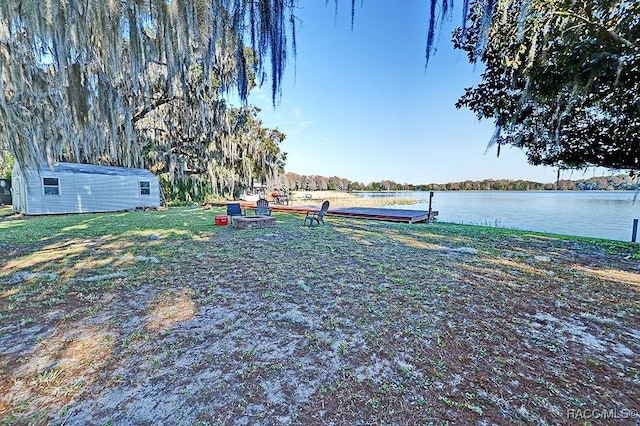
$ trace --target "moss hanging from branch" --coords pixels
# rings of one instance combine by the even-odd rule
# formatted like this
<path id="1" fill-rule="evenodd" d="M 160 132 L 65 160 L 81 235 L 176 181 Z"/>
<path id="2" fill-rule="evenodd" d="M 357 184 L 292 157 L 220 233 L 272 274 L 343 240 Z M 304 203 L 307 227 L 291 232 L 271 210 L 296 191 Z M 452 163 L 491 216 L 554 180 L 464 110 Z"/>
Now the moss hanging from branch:
<path id="1" fill-rule="evenodd" d="M 263 73 L 267 62 L 272 72 L 272 88 L 274 99 L 278 93 L 287 56 L 287 32 L 292 22 L 294 0 L 262 0 L 258 2 L 251 0 L 224 1 L 204 0 L 108 0 L 100 2 L 60 2 L 56 0 L 8 0 L 0 2 L 0 147 L 9 149 L 20 163 L 27 167 L 39 165 L 44 156 L 50 162 L 64 158 L 119 165 L 144 166 L 147 160 L 141 153 L 163 148 L 162 137 L 150 137 L 142 119 L 161 107 L 170 108 L 175 118 L 174 129 L 188 139 L 198 136 L 201 142 L 229 138 L 227 116 L 218 100 L 234 86 L 244 100 L 250 87 L 248 67 L 244 57 L 246 36 L 250 35 L 256 53 L 250 65 L 253 73 Z M 225 149 L 225 143 L 215 143 L 214 147 Z M 219 156 L 224 162 L 229 156 L 224 153 Z"/>

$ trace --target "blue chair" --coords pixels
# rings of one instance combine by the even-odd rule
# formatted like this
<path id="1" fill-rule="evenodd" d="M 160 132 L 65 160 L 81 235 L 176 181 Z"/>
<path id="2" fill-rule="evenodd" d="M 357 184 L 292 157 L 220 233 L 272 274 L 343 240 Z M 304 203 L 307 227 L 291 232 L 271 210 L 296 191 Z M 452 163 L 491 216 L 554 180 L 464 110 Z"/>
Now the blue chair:
<path id="1" fill-rule="evenodd" d="M 269 204 L 268 200 L 264 199 L 259 199 L 256 203 L 255 215 L 258 216 L 271 216 L 272 211 L 273 210 L 269 208 Z"/>
<path id="2" fill-rule="evenodd" d="M 242 210 L 239 203 L 231 203 L 227 204 L 227 214 L 231 219 L 231 223 L 233 223 L 233 217 L 238 217 L 245 216 L 245 214 Z"/>
<path id="3" fill-rule="evenodd" d="M 324 226 L 324 219 L 323 221 L 324 216 L 327 212 L 329 207 L 329 201 L 325 200 L 322 205 L 320 210 L 317 212 L 307 212 L 305 217 L 304 224 L 309 220 L 309 226 L 313 226 L 312 225 L 315 220 L 319 226 L 321 222 Z"/>

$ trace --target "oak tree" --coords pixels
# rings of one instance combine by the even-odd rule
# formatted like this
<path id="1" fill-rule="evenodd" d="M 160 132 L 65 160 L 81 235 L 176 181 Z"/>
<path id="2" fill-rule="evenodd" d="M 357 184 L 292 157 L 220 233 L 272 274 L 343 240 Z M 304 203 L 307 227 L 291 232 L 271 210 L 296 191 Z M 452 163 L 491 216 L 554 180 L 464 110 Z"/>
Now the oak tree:
<path id="1" fill-rule="evenodd" d="M 634 170 L 640 169 L 640 35 L 640 3 L 622 0 L 477 0 L 471 4 L 466 25 L 454 31 L 454 46 L 467 52 L 470 62 L 481 62 L 485 67 L 480 84 L 466 89 L 456 106 L 470 108 L 479 118 L 493 120 L 497 128 L 490 144 L 505 145 L 511 145 L 524 149 L 531 163 L 573 168 L 592 166 Z"/>

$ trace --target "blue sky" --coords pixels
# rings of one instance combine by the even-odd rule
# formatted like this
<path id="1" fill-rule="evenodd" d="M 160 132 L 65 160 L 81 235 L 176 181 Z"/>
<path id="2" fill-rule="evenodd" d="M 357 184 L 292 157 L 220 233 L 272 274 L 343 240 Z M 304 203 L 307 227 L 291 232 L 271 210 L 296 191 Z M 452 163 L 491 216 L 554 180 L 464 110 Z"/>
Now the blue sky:
<path id="1" fill-rule="evenodd" d="M 453 50 L 450 40 L 451 29 L 460 22 L 460 11 L 455 8 L 453 18 L 442 30 L 437 50 L 425 72 L 425 56 L 428 2 L 424 0 L 364 0 L 362 8 L 357 0 L 353 32 L 350 25 L 351 0 L 340 0 L 336 19 L 333 0 L 325 7 L 325 0 L 304 0 L 299 2 L 297 44 L 297 59 L 289 59 L 283 83 L 282 97 L 273 109 L 269 82 L 252 92 L 248 102 L 262 108 L 261 117 L 265 126 L 280 129 L 288 136 L 281 146 L 288 155 L 286 171 L 309 175 L 337 176 L 365 183 L 387 179 L 402 183 L 441 183 L 466 180 L 499 179 L 524 179 L 551 183 L 557 178 L 554 168 L 529 166 L 522 151 L 505 147 L 497 159 L 495 147 L 484 153 L 494 129 L 491 122 L 479 122 L 469 110 L 456 110 L 454 105 L 464 89 L 478 82 L 480 70 L 467 62 L 463 52 Z M 580 179 L 603 174 L 602 169 L 563 174 L 564 178 Z"/>

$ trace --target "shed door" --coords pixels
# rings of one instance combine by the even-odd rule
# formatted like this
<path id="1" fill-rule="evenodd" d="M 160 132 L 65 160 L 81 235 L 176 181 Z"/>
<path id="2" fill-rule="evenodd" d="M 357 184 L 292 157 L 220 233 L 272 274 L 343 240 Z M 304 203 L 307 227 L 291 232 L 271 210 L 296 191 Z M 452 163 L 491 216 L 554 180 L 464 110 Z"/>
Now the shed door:
<path id="1" fill-rule="evenodd" d="M 25 196 L 23 189 L 23 181 L 21 176 L 14 176 L 12 180 L 12 197 L 13 211 L 24 212 L 26 207 L 24 198 Z"/>

